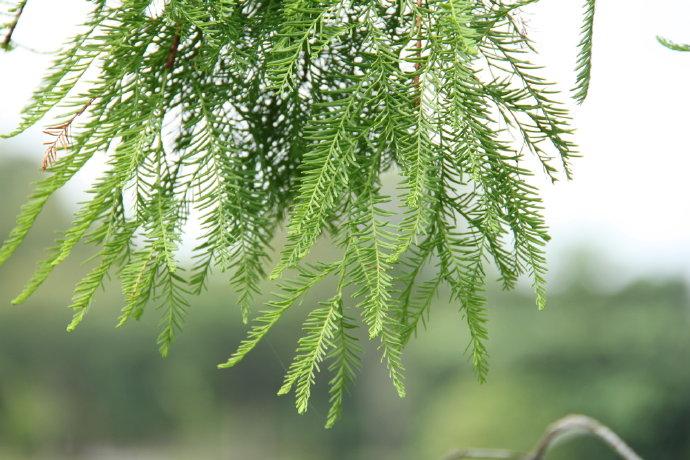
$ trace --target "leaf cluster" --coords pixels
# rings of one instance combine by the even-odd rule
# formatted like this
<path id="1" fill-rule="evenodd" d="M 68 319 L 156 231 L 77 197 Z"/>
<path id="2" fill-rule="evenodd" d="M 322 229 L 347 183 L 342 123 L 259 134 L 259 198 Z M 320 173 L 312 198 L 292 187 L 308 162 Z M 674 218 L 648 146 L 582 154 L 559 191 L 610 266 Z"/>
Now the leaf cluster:
<path id="1" fill-rule="evenodd" d="M 494 263 L 502 286 L 512 289 L 521 275 L 530 277 L 539 309 L 546 305 L 544 245 L 549 238 L 533 174 L 570 177 L 570 161 L 576 154 L 568 112 L 534 60 L 536 55 L 520 17 L 520 9 L 535 0 L 189 0 L 112 2 L 95 0 L 84 27 L 64 48 L 10 137 L 38 123 L 49 112 L 56 112 L 72 134 L 21 211 L 16 226 L 0 249 L 0 263 L 5 262 L 21 243 L 48 199 L 97 154 L 106 154 L 108 166 L 89 188 L 89 197 L 14 303 L 25 301 L 81 241 L 99 248 L 91 271 L 78 283 L 70 306 L 75 314 L 68 331 L 84 321 L 96 293 L 110 274 L 119 276 L 125 301 L 117 325 L 140 318 L 151 303 L 159 309 L 162 323 L 157 345 L 166 356 L 190 305 L 189 297 L 202 292 L 213 269 L 227 273 L 245 322 L 264 278 L 281 278 L 279 294 L 255 317 L 245 339 L 222 367 L 234 367 L 259 343 L 288 310 L 300 304 L 315 284 L 334 282 L 332 296 L 313 307 L 306 316 L 303 333 L 279 394 L 294 391 L 298 412 L 305 412 L 317 374 L 324 366 L 331 375 L 328 427 L 339 418 L 347 386 L 356 378 L 361 353 L 359 328 L 377 344 L 397 393 L 404 396 L 403 348 L 427 320 L 434 298 L 446 287 L 468 329 L 470 358 L 480 381 L 487 375 L 487 321 L 485 291 L 488 264 Z M 580 55 L 577 100 L 586 95 L 590 72 L 594 1 L 588 1 Z M 191 264 L 179 259 L 180 240 L 194 217 L 202 226 Z M 309 263 L 309 253 L 321 237 L 329 237 L 338 249 L 332 260 Z M 276 229 L 286 221 L 287 239 L 270 274 L 265 271 Z M 383 191 L 382 174 L 392 170 L 400 180 L 394 197 Z"/>

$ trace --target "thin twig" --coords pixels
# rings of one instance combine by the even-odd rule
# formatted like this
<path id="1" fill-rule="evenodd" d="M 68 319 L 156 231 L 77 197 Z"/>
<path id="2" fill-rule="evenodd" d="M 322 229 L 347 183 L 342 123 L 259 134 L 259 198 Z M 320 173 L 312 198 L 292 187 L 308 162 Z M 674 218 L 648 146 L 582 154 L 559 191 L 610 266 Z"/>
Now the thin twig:
<path id="1" fill-rule="evenodd" d="M 47 135 L 52 136 L 55 140 L 43 142 L 46 148 L 42 162 L 42 170 L 44 171 L 56 161 L 57 157 L 57 153 L 59 149 L 68 148 L 70 144 L 70 132 L 72 124 L 76 118 L 82 114 L 90 106 L 94 100 L 94 98 L 92 98 L 71 117 L 64 122 L 49 126 L 43 131 Z"/>
<path id="2" fill-rule="evenodd" d="M 523 455 L 513 451 L 501 449 L 466 449 L 464 450 L 457 450 L 447 454 L 444 460 L 482 459 L 518 459 Z"/>
<path id="3" fill-rule="evenodd" d="M 9 28 L 2 42 L 1 47 L 6 49 L 10 46 L 14 32 L 21 16 L 28 0 L 22 0 L 17 6 L 16 13 L 14 17 L 12 22 L 9 24 Z"/>
<path id="4" fill-rule="evenodd" d="M 526 455 L 513 451 L 501 449 L 471 449 L 452 451 L 443 460 L 480 459 L 501 459 L 544 460 L 548 450 L 565 437 L 581 434 L 589 434 L 601 440 L 624 460 L 643 460 L 640 456 L 636 453 L 615 433 L 609 428 L 593 418 L 587 416 L 574 414 L 566 416 L 550 425 L 532 451 Z"/>
<path id="5" fill-rule="evenodd" d="M 598 421 L 590 417 L 582 415 L 569 415 L 555 422 L 548 427 L 542 438 L 538 443 L 534 450 L 524 460 L 543 460 L 550 447 L 567 435 L 579 434 L 586 433 L 598 438 L 606 444 L 624 460 L 642 460 L 640 456 L 636 453 L 615 433 L 609 428 Z"/>
<path id="6" fill-rule="evenodd" d="M 177 53 L 181 37 L 179 31 L 174 36 L 169 50 L 166 59 L 165 68 L 168 70 L 172 70 L 174 66 Z"/>

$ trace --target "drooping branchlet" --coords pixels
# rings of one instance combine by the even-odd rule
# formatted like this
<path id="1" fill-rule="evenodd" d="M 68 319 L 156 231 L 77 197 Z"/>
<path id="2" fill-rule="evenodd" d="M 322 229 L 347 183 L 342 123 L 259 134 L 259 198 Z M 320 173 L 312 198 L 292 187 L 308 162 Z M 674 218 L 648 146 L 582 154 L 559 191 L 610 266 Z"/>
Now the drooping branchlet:
<path id="1" fill-rule="evenodd" d="M 328 427 L 340 417 L 347 386 L 356 378 L 361 352 L 354 329 L 360 327 L 378 348 L 398 395 L 405 395 L 403 349 L 427 321 L 432 300 L 442 292 L 449 296 L 467 327 L 470 359 L 481 381 L 487 374 L 486 264 L 494 263 L 503 288 L 514 288 L 520 275 L 530 277 L 540 309 L 546 302 L 544 245 L 549 238 L 538 190 L 531 177 L 540 170 L 553 180 L 570 175 L 569 162 L 576 152 L 567 111 L 540 69 L 532 64 L 533 46 L 512 15 L 531 0 L 412 0 L 391 4 L 374 0 L 169 0 L 153 13 L 150 0 L 132 0 L 120 3 L 96 2 L 82 32 L 60 53 L 12 136 L 36 124 L 53 109 L 65 112 L 64 121 L 45 130 L 51 137 L 43 164 L 51 166 L 17 219 L 17 224 L 0 249 L 1 264 L 18 248 L 49 198 L 99 152 L 107 156 L 106 168 L 92 183 L 85 203 L 15 301 L 19 303 L 31 296 L 82 240 L 99 248 L 93 266 L 73 290 L 71 332 L 85 319 L 95 296 L 110 274 L 118 274 L 124 299 L 118 325 L 138 319 L 155 305 L 162 316 L 158 344 L 161 354 L 167 355 L 188 310 L 191 296 L 204 290 L 214 269 L 228 277 L 244 319 L 269 280 L 280 278 L 279 293 L 254 319 L 247 336 L 221 368 L 238 364 L 282 318 L 319 284 L 332 291 L 325 300 L 310 305 L 294 357 L 279 393 L 295 392 L 297 411 L 306 412 L 318 369 L 330 371 Z M 201 226 L 191 262 L 182 258 L 178 246 L 191 215 Z M 333 248 L 323 260 L 314 261 L 310 253 L 320 239 L 328 238 Z M 275 233 L 284 223 L 287 235 L 275 261 L 269 260 Z M 383 185 L 384 173 L 397 182 L 396 196 L 390 196 Z M 69 146 L 69 152 L 55 162 L 58 149 Z M 82 86 L 88 70 L 91 84 Z"/>

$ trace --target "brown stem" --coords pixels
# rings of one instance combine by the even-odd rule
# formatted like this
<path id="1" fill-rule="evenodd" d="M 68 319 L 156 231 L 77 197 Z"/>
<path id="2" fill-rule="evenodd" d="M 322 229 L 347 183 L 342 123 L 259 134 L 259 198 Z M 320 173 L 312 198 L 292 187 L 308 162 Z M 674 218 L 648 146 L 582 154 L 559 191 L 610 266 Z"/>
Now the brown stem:
<path id="1" fill-rule="evenodd" d="M 171 71 L 174 66 L 177 53 L 180 41 L 180 34 L 178 31 L 174 36 L 166 58 L 165 68 Z"/>
<path id="2" fill-rule="evenodd" d="M 5 36 L 1 44 L 2 48 L 8 48 L 12 40 L 12 37 L 21 16 L 28 0 L 23 0 L 17 5 L 17 10 L 12 22 L 10 23 L 8 31 Z"/>

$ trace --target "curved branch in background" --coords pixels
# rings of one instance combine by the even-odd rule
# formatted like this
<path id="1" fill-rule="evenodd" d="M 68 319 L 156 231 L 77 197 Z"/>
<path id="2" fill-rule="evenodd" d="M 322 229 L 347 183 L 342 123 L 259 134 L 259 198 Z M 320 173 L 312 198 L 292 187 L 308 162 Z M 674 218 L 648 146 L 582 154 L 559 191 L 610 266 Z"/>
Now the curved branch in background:
<path id="1" fill-rule="evenodd" d="M 482 459 L 500 459 L 517 460 L 521 458 L 523 454 L 508 450 L 502 449 L 495 449 L 469 448 L 471 449 L 457 450 L 453 451 L 444 457 L 444 460 Z"/>
<path id="2" fill-rule="evenodd" d="M 565 437 L 582 434 L 589 434 L 601 440 L 624 460 L 643 460 L 640 456 L 636 453 L 615 433 L 609 428 L 598 421 L 588 416 L 573 414 L 560 419 L 549 426 L 533 450 L 526 455 L 514 451 L 499 449 L 470 449 L 452 452 L 446 456 L 444 460 L 481 459 L 501 459 L 544 460 L 548 450 Z"/>
<path id="3" fill-rule="evenodd" d="M 532 453 L 525 457 L 525 460 L 543 460 L 550 447 L 568 435 L 589 434 L 600 439 L 614 451 L 623 459 L 628 460 L 642 460 L 618 435 L 609 428 L 598 421 L 590 417 L 582 415 L 568 415 L 550 425 Z"/>

